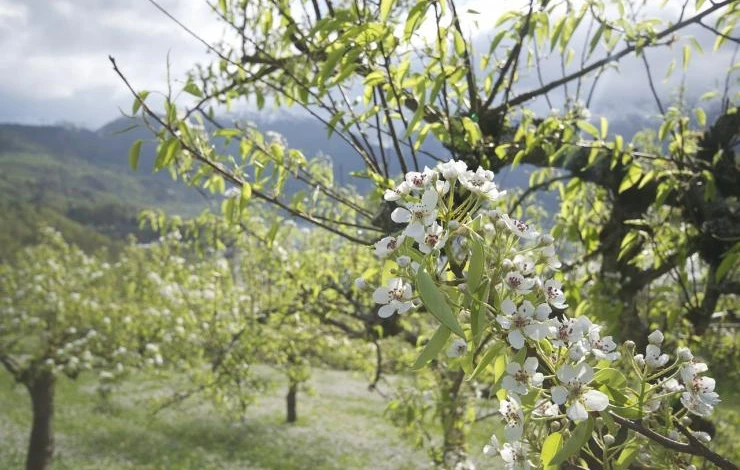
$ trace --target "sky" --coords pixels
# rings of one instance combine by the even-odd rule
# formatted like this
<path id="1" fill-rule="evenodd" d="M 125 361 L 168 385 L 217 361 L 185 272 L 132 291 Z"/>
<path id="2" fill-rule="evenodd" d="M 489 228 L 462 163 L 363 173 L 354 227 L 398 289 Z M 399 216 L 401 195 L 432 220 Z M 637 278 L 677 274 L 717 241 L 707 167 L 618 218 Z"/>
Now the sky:
<path id="1" fill-rule="evenodd" d="M 166 85 L 168 55 L 173 79 L 181 79 L 195 63 L 210 61 L 204 47 L 162 14 L 148 0 L 0 0 L 0 48 L 3 52 L 0 62 L 0 122 L 15 122 L 33 124 L 53 124 L 64 122 L 94 129 L 120 116 L 119 108 L 129 110 L 132 98 L 112 69 L 107 55 L 114 55 L 120 67 L 137 89 L 163 89 Z M 621 74 L 608 75 L 597 88 L 594 109 L 616 111 L 625 116 L 635 113 L 656 113 L 644 82 L 645 73 L 640 62 L 634 60 L 621 63 Z M 220 39 L 224 28 L 216 20 L 203 0 L 161 0 L 160 4 L 206 40 L 213 41 Z M 720 54 L 697 58 L 685 77 L 688 86 L 697 95 L 719 84 L 730 61 L 731 50 Z M 462 14 L 469 25 L 474 19 L 489 23 L 504 10 L 517 6 L 521 1 L 468 0 L 464 7 L 479 11 L 480 15 Z M 648 55 L 654 66 L 661 94 L 668 99 L 682 77 L 679 72 L 673 82 L 662 84 L 663 72 L 673 56 L 680 56 L 680 48 L 672 52 L 665 48 L 649 51 Z M 695 34 L 706 50 L 710 52 L 713 39 L 702 29 Z M 484 28 L 476 33 L 476 41 L 484 41 L 493 34 Z M 559 71 L 547 66 L 544 74 L 555 77 Z M 533 77 L 525 77 L 522 86 L 535 85 Z M 634 86 L 637 79 L 642 86 Z"/>

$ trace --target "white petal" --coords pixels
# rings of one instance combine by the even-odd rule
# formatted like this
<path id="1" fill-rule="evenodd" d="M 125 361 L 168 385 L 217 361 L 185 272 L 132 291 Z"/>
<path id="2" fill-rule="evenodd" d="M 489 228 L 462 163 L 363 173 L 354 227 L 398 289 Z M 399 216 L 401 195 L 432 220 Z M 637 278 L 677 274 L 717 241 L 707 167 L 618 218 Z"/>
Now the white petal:
<path id="1" fill-rule="evenodd" d="M 501 326 L 503 328 L 507 330 L 511 327 L 511 320 L 507 317 L 500 315 L 496 316 L 496 320 Z"/>
<path id="2" fill-rule="evenodd" d="M 378 312 L 379 317 L 383 318 L 387 318 L 393 315 L 397 309 L 397 305 L 392 304 L 388 304 L 381 307 Z"/>
<path id="3" fill-rule="evenodd" d="M 405 313 L 406 312 L 411 309 L 414 305 L 412 302 L 398 302 L 394 304 L 397 309 L 399 314 Z"/>
<path id="4" fill-rule="evenodd" d="M 411 214 L 409 210 L 405 208 L 401 207 L 396 207 L 391 214 L 391 218 L 394 222 L 399 223 L 408 223 L 411 219 Z"/>
<path id="5" fill-rule="evenodd" d="M 566 383 L 570 381 L 576 377 L 576 371 L 574 367 L 569 364 L 565 364 L 558 369 L 556 373 L 557 377 L 561 382 Z"/>
<path id="6" fill-rule="evenodd" d="M 516 310 L 516 307 L 513 301 L 509 299 L 505 299 L 501 304 L 501 310 L 504 314 L 509 315 L 513 314 Z"/>
<path id="7" fill-rule="evenodd" d="M 525 341 L 524 337 L 519 330 L 516 330 L 509 332 L 508 337 L 509 343 L 516 349 L 521 349 L 524 345 Z"/>
<path id="8" fill-rule="evenodd" d="M 567 401 L 568 395 L 568 390 L 563 386 L 557 385 L 550 389 L 552 400 L 555 404 L 562 405 Z"/>
<path id="9" fill-rule="evenodd" d="M 408 225 L 404 231 L 404 234 L 413 238 L 423 237 L 425 232 L 423 224 L 417 221 L 414 221 Z"/>
<path id="10" fill-rule="evenodd" d="M 587 410 L 592 411 L 601 411 L 607 408 L 609 404 L 609 400 L 607 396 L 603 393 L 595 390 L 589 390 L 583 394 L 583 402 L 585 405 Z"/>
<path id="11" fill-rule="evenodd" d="M 507 441 L 511 442 L 519 440 L 523 434 L 523 424 L 519 424 L 514 426 L 506 426 L 504 430 L 504 434 Z"/>
<path id="12" fill-rule="evenodd" d="M 543 383 L 544 377 L 545 376 L 541 373 L 537 372 L 538 373 L 533 374 L 531 380 L 532 385 L 535 386 L 539 386 Z"/>
<path id="13" fill-rule="evenodd" d="M 372 297 L 374 302 L 379 303 L 386 304 L 391 301 L 390 293 L 389 289 L 385 287 L 378 287 L 374 292 Z"/>
<path id="14" fill-rule="evenodd" d="M 422 203 L 428 208 L 435 208 L 438 200 L 438 193 L 434 190 L 427 189 L 424 193 L 422 197 Z"/>
<path id="15" fill-rule="evenodd" d="M 588 418 L 588 412 L 584 406 L 579 400 L 575 400 L 567 409 L 566 416 L 570 419 L 575 422 L 584 420 Z"/>
<path id="16" fill-rule="evenodd" d="M 514 375 L 520 371 L 522 369 L 520 365 L 516 362 L 510 362 L 506 367 L 506 372 L 509 374 Z"/>
<path id="17" fill-rule="evenodd" d="M 586 384 L 592 381 L 594 375 L 594 371 L 592 367 L 585 363 L 580 363 L 577 373 L 578 380 L 583 384 Z"/>
<path id="18" fill-rule="evenodd" d="M 538 367 L 538 359 L 535 357 L 528 357 L 524 362 L 524 364 L 523 369 L 529 373 L 530 374 L 534 372 Z"/>
<path id="19" fill-rule="evenodd" d="M 548 331 L 548 327 L 543 324 L 535 323 L 537 324 L 532 324 L 524 326 L 524 330 L 527 335 L 528 336 L 533 339 L 538 340 L 544 339 L 547 335 Z"/>

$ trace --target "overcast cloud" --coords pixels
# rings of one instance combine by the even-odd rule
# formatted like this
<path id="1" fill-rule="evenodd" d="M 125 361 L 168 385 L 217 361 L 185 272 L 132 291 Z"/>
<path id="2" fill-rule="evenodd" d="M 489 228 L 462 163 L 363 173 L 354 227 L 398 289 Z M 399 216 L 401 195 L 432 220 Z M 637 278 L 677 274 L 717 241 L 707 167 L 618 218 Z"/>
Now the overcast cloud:
<path id="1" fill-rule="evenodd" d="M 0 48 L 3 52 L 0 61 L 0 122 L 46 123 L 69 122 L 95 129 L 119 116 L 118 107 L 129 109 L 132 98 L 109 66 L 108 55 L 113 55 L 137 89 L 162 89 L 166 84 L 166 60 L 169 53 L 173 77 L 180 78 L 197 62 L 208 60 L 205 48 L 158 11 L 146 0 L 0 0 Z M 621 74 L 611 73 L 597 87 L 593 108 L 594 112 L 616 111 L 623 116 L 655 113 L 656 109 L 645 85 L 645 74 L 641 61 L 630 60 L 620 63 Z M 207 40 L 214 41 L 221 37 L 222 30 L 205 2 L 198 0 L 160 0 L 161 5 Z M 732 53 L 696 57 L 685 79 L 695 96 L 721 84 Z M 671 51 L 665 48 L 648 51 L 662 95 L 668 99 L 682 79 L 680 71 L 671 82 L 663 83 L 662 78 L 667 65 L 674 56 L 678 57 L 680 70 L 680 46 Z M 482 24 L 492 24 L 501 11 L 518 6 L 518 1 L 471 0 L 466 7 L 480 11 L 481 15 L 467 15 L 469 24 L 476 19 Z M 708 53 L 714 40 L 703 30 L 693 30 Z M 524 77 L 518 89 L 523 91 L 537 85 L 534 77 Z M 557 77 L 560 68 L 553 63 L 544 69 L 546 77 Z M 476 41 L 491 37 L 490 33 L 482 31 Z"/>

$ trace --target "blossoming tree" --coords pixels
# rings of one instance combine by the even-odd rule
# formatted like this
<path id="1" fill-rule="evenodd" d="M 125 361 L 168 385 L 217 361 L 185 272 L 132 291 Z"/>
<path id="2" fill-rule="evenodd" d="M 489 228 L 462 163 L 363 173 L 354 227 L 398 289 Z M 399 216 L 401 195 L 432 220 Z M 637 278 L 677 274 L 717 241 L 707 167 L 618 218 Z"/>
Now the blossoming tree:
<path id="1" fill-rule="evenodd" d="M 606 424 L 651 432 L 641 421 L 656 379 L 678 373 L 687 388 L 690 367 L 671 363 L 648 339 L 651 322 L 664 327 L 670 344 L 690 334 L 704 335 L 715 312 L 731 308 L 737 296 L 737 168 L 733 146 L 740 126 L 730 75 L 711 125 L 704 108 L 668 107 L 658 90 L 648 55 L 657 47 L 679 47 L 684 70 L 702 43 L 691 38 L 692 27 L 708 31 L 718 54 L 739 40 L 732 35 L 738 12 L 736 1 L 686 2 L 679 9 L 662 11 L 663 20 L 653 18 L 645 3 L 588 1 L 530 1 L 500 17 L 485 45 L 470 38 L 484 21 L 474 9 L 463 12 L 456 1 L 298 2 L 267 0 L 246 3 L 226 0 L 212 6 L 228 29 L 223 43 L 205 45 L 217 56 L 213 64 L 196 68 L 182 89 L 195 97 L 192 105 L 179 105 L 172 94 L 165 96 L 164 113 L 157 113 L 147 91 L 137 92 L 113 60 L 114 68 L 136 97 L 133 110 L 150 125 L 160 141 L 155 168 L 169 168 L 182 178 L 220 193 L 229 183 L 237 197 L 223 207 L 227 216 L 253 198 L 265 201 L 296 217 L 358 243 L 377 243 L 375 252 L 397 262 L 397 273 L 373 293 L 387 325 L 422 304 L 442 325 L 427 343 L 443 349 L 451 335 L 456 335 L 455 351 L 468 348 L 456 365 L 467 375 L 488 373 L 481 352 L 501 380 L 508 367 L 514 380 L 547 390 L 543 395 L 577 426 L 539 435 L 551 448 L 571 433 L 568 448 L 604 433 L 592 417 L 598 411 Z M 214 107 L 242 99 L 264 108 L 266 100 L 302 108 L 355 150 L 377 190 L 365 200 L 337 189 L 324 175 L 316 174 L 304 155 L 281 142 L 267 139 L 246 123 L 218 120 Z M 586 111 L 597 85 L 619 61 L 632 57 L 644 63 L 645 81 L 662 121 L 653 139 L 645 134 L 628 143 L 622 135 L 610 134 L 606 118 L 593 125 Z M 530 188 L 503 213 L 477 213 L 483 203 L 501 197 L 490 172 L 522 163 L 539 167 Z M 561 212 L 551 239 L 519 220 L 522 201 L 538 189 L 560 188 Z M 302 198 L 287 198 L 281 191 L 289 177 L 335 203 L 331 210 L 317 211 Z M 504 414 L 531 422 L 550 419 L 532 415 L 534 404 L 502 394 Z M 520 465 L 528 444 L 548 455 L 537 441 L 506 441 L 500 455 L 511 465 Z M 714 401 L 709 380 L 698 379 L 708 394 L 685 390 L 685 403 Z M 565 241 L 575 256 L 560 267 L 555 246 Z M 638 391 L 614 396 L 604 382 L 623 382 Z M 611 465 L 608 449 L 600 456 L 584 454 L 590 466 Z M 512 366 L 512 356 L 490 341 L 502 337 L 521 357 Z M 701 449 L 690 441 L 653 440 L 676 449 Z M 620 433 L 613 444 L 628 461 L 628 437 Z M 239 140 L 238 157 L 212 143 Z M 637 351 L 619 351 L 614 340 L 634 340 Z M 445 149 L 430 154 L 424 140 L 434 137 Z M 637 395 L 637 416 L 620 415 L 612 406 L 632 409 Z M 618 351 L 627 363 L 606 369 L 597 361 L 616 361 Z M 596 313 L 611 321 L 601 326 L 583 319 Z M 405 176 L 400 186 L 391 179 L 399 167 Z M 563 106 L 563 112 L 540 112 L 543 107 Z M 137 163 L 139 143 L 132 148 L 131 161 Z M 538 82 L 534 86 L 521 80 L 528 75 Z M 537 355 L 538 369 L 525 361 Z M 624 373 L 628 367 L 636 367 L 637 377 Z M 522 240 L 521 252 L 507 255 Z M 543 73 L 559 67 L 557 77 Z M 503 210 L 503 201 L 488 210 Z M 666 421 L 660 430 L 674 431 Z"/>

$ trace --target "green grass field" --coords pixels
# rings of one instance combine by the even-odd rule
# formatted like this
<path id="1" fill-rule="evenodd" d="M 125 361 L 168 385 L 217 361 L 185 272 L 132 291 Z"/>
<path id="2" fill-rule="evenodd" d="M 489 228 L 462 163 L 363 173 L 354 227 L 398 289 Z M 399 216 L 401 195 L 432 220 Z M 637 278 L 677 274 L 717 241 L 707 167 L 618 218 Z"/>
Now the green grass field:
<path id="1" fill-rule="evenodd" d="M 127 384 L 113 397 L 115 414 L 95 412 L 97 396 L 93 382 L 63 380 L 58 387 L 55 429 L 57 441 L 54 470 L 82 470 L 157 469 L 177 470 L 328 469 L 408 469 L 429 468 L 428 459 L 423 451 L 414 449 L 400 437 L 397 430 L 383 417 L 384 401 L 378 394 L 368 391 L 364 380 L 347 372 L 317 371 L 311 383 L 316 392 L 313 396 L 299 395 L 299 422 L 293 425 L 284 424 L 284 387 L 279 386 L 252 406 L 242 420 L 222 416 L 208 405 L 194 401 L 152 416 L 149 397 L 162 391 L 157 381 L 140 379 Z M 26 391 L 10 382 L 4 371 L 0 376 L 0 467 L 4 470 L 22 469 L 24 460 L 30 414 Z"/>
<path id="2" fill-rule="evenodd" d="M 310 384 L 316 393 L 299 395 L 298 405 L 299 421 L 293 425 L 285 424 L 284 382 L 278 374 L 265 367 L 259 367 L 260 371 L 278 384 L 250 407 L 244 417 L 225 416 L 203 401 L 193 400 L 153 415 L 152 397 L 171 393 L 174 380 L 141 376 L 129 380 L 112 396 L 112 412 L 95 411 L 99 401 L 94 382 L 90 380 L 71 381 L 64 379 L 58 384 L 55 421 L 56 443 L 54 470 L 115 470 L 132 469 L 155 470 L 347 470 L 352 469 L 405 470 L 433 468 L 425 452 L 414 448 L 383 415 L 386 401 L 378 394 L 367 390 L 367 381 L 352 372 L 316 370 Z M 25 389 L 12 383 L 3 370 L 0 374 L 0 470 L 23 469 L 30 422 L 29 400 Z M 726 393 L 716 415 L 725 417 L 712 447 L 734 460 L 738 458 L 736 443 L 738 416 L 738 395 Z M 502 461 L 483 457 L 480 450 L 499 420 L 490 419 L 475 426 L 470 437 L 470 451 L 479 468 L 499 469 Z"/>

